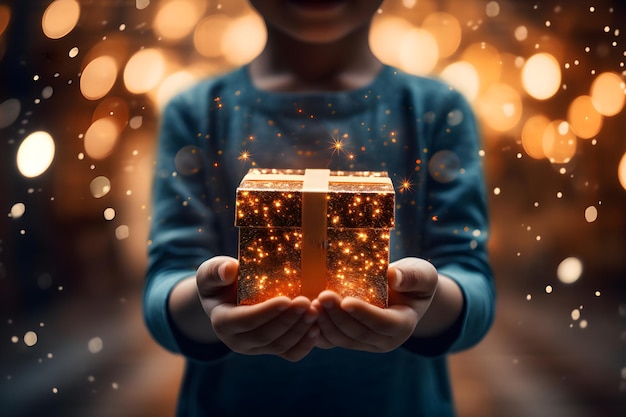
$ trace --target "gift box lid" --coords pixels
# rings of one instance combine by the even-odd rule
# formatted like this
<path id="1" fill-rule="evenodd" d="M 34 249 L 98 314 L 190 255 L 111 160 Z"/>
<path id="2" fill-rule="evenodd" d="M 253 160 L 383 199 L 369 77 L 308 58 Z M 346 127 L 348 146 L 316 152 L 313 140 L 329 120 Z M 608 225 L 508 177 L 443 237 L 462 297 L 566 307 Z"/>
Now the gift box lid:
<path id="1" fill-rule="evenodd" d="M 394 224 L 395 193 L 391 180 L 385 171 L 332 171 L 325 169 L 251 169 L 241 181 L 236 194 L 236 211 L 235 226 L 240 227 L 300 227 L 302 223 L 303 209 L 308 212 L 319 211 L 325 212 L 325 222 L 327 228 L 392 228 Z"/>

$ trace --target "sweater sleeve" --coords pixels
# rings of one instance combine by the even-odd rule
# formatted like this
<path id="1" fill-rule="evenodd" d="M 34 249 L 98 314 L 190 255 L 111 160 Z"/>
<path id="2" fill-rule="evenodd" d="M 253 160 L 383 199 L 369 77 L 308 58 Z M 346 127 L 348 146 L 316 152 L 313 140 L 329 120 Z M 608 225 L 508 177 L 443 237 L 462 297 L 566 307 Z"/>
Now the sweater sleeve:
<path id="1" fill-rule="evenodd" d="M 156 341 L 170 351 L 194 358 L 207 359 L 225 353 L 226 347 L 220 344 L 201 346 L 185 338 L 172 323 L 167 306 L 170 293 L 176 284 L 186 278 L 195 276 L 197 267 L 204 261 L 217 253 L 218 237 L 212 226 L 215 219 L 208 203 L 204 168 L 207 164 L 202 149 L 197 142 L 203 138 L 199 133 L 207 129 L 199 124 L 207 118 L 200 115 L 208 113 L 207 105 L 201 104 L 207 100 L 198 100 L 198 91 L 186 93 L 173 99 L 164 110 L 161 118 L 152 193 L 152 214 L 150 234 L 148 245 L 148 264 L 143 295 L 143 307 L 144 319 L 149 330 Z"/>
<path id="2" fill-rule="evenodd" d="M 464 304 L 461 316 L 453 326 L 443 334 L 429 340 L 410 339 L 404 347 L 422 355 L 435 356 L 469 348 L 479 342 L 489 330 L 494 319 L 495 303 L 495 286 L 487 251 L 489 228 L 487 200 L 480 150 L 480 139 L 474 114 L 470 106 L 458 92 L 446 90 L 444 94 L 439 95 L 439 108 L 433 113 L 441 116 L 430 124 L 427 136 L 433 139 L 427 150 L 426 198 L 422 247 L 424 251 L 423 256 L 437 268 L 439 273 L 452 279 L 459 285 L 464 297 Z"/>

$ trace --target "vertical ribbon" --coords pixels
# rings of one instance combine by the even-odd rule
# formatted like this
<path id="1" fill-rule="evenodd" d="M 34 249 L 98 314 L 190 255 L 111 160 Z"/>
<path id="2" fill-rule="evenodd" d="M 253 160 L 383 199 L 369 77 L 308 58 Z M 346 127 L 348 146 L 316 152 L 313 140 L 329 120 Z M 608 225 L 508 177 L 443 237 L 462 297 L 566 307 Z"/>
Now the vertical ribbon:
<path id="1" fill-rule="evenodd" d="M 302 217 L 301 221 L 302 235 L 301 266 L 302 270 L 301 293 L 311 300 L 315 299 L 326 287 L 327 228 L 327 198 L 330 170 L 324 169 L 306 169 L 302 189 Z"/>

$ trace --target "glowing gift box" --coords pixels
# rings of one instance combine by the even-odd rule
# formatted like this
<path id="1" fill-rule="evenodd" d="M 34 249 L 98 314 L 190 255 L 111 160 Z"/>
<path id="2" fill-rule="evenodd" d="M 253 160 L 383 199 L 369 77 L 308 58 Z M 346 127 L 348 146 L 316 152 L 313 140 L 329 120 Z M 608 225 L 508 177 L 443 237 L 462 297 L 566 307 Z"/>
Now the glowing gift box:
<path id="1" fill-rule="evenodd" d="M 239 273 L 237 289 L 238 304 L 255 304 L 280 295 L 292 298 L 302 295 L 314 300 L 325 288 L 334 291 L 343 297 L 354 296 L 381 307 L 387 306 L 387 270 L 389 262 L 389 236 L 394 224 L 395 193 L 390 179 L 385 172 L 352 172 L 321 169 L 287 170 L 251 169 L 237 187 L 235 224 L 239 229 Z"/>

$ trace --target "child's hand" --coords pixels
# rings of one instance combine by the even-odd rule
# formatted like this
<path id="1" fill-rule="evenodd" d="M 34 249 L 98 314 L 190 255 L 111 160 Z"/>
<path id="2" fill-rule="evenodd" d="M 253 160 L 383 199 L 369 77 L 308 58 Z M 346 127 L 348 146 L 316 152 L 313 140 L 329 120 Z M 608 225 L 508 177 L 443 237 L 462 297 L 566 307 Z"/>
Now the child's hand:
<path id="1" fill-rule="evenodd" d="M 274 354 L 291 361 L 297 361 L 306 356 L 316 344 L 319 333 L 318 327 L 314 324 L 317 318 L 317 312 L 306 297 L 298 297 L 292 300 L 287 297 L 277 297 L 259 304 L 248 306 L 236 306 L 236 284 L 238 264 L 234 258 L 221 256 L 210 259 L 201 265 L 197 272 L 196 278 L 199 294 L 204 311 L 210 318 L 216 336 L 232 350 L 239 353 L 251 355 L 262 354 Z"/>
<path id="2" fill-rule="evenodd" d="M 312 305 L 319 310 L 318 324 L 321 332 L 317 346 L 324 348 L 338 347 L 371 352 L 386 352 L 396 349 L 412 336 L 418 323 L 430 306 L 437 288 L 439 279 L 437 271 L 432 264 L 422 259 L 414 258 L 405 258 L 390 265 L 388 273 L 389 283 L 389 308 L 383 309 L 372 305 L 362 300 L 352 297 L 341 298 L 338 294 L 330 291 L 323 291 Z"/>

